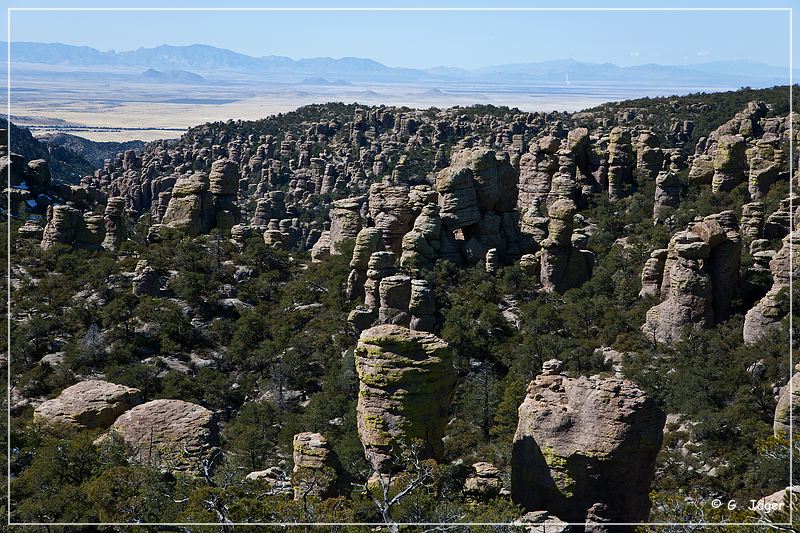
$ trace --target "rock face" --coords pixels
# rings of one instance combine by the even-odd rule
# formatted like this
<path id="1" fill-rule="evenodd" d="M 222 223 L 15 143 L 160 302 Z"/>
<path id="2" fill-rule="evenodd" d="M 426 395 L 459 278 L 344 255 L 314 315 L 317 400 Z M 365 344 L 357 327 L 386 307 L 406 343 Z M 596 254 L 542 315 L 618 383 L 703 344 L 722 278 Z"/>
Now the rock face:
<path id="1" fill-rule="evenodd" d="M 445 341 L 429 333 L 417 332 L 397 325 L 381 325 L 362 331 L 355 353 L 356 367 L 360 382 L 357 410 L 358 430 L 367 458 L 377 473 L 389 472 L 393 461 L 392 448 L 393 444 L 411 444 L 416 438 L 424 442 L 424 456 L 441 459 L 443 451 L 442 439 L 447 421 L 447 414 L 454 393 L 456 378 L 451 349 Z"/>
<path id="2" fill-rule="evenodd" d="M 515 502 L 530 510 L 545 510 L 567 521 L 582 523 L 586 521 L 639 522 L 648 520 L 651 501 L 648 495 L 654 474 L 656 456 L 662 444 L 665 414 L 632 382 L 615 378 L 591 377 L 568 378 L 557 373 L 557 369 L 551 368 L 530 383 L 526 397 L 519 409 L 519 424 L 515 435 L 512 456 L 512 496 Z M 606 531 L 623 531 L 616 528 Z"/>
<path id="3" fill-rule="evenodd" d="M 751 309 L 746 314 L 743 329 L 743 338 L 745 343 L 750 344 L 758 342 L 772 329 L 779 327 L 782 320 L 789 312 L 788 291 L 790 287 L 790 276 L 796 280 L 800 274 L 800 232 L 795 231 L 783 239 L 783 246 L 770 262 L 770 268 L 773 279 L 773 285 L 765 296 Z M 794 260 L 794 264 L 790 264 L 790 258 Z"/>
<path id="4" fill-rule="evenodd" d="M 34 418 L 53 423 L 61 423 L 84 429 L 107 428 L 123 413 L 141 402 L 141 395 L 138 389 L 128 387 L 100 380 L 87 380 L 65 388 L 57 398 L 46 401 L 37 407 L 34 412 Z"/>
<path id="5" fill-rule="evenodd" d="M 294 491 L 294 499 L 301 500 L 307 497 L 329 498 L 337 495 L 338 462 L 325 437 L 319 433 L 305 432 L 294 435 L 293 441 L 293 462 L 292 483 Z"/>
<path id="6" fill-rule="evenodd" d="M 790 425 L 790 421 L 794 423 L 800 413 L 800 372 L 796 372 L 791 378 L 791 382 L 782 387 L 780 391 L 775 411 L 773 427 L 773 432 L 775 437 L 787 439 L 789 435 Z"/>
<path id="7" fill-rule="evenodd" d="M 459 151 L 452 156 L 450 166 L 439 171 L 436 178 L 436 189 L 439 194 L 438 204 L 442 227 L 441 240 L 441 256 L 458 264 L 474 264 L 485 261 L 487 250 L 496 248 L 500 257 L 507 261 L 520 257 L 519 213 L 516 209 L 518 194 L 518 172 L 511 164 L 507 154 L 483 148 L 473 148 Z"/>
<path id="8" fill-rule="evenodd" d="M 132 293 L 137 296 L 147 295 L 148 296 L 157 296 L 160 291 L 160 277 L 157 271 L 150 267 L 147 259 L 138 261 L 134 277 L 132 281 Z"/>
<path id="9" fill-rule="evenodd" d="M 608 196 L 610 201 L 614 201 L 620 198 L 624 195 L 624 186 L 632 181 L 634 164 L 630 133 L 626 130 L 618 126 L 612 129 L 609 136 L 608 153 Z"/>
<path id="10" fill-rule="evenodd" d="M 195 474 L 202 472 L 203 462 L 209 460 L 216 450 L 218 438 L 218 429 L 215 414 L 200 405 L 180 400 L 158 399 L 139 405 L 121 415 L 111 427 L 112 434 L 118 436 L 130 447 L 132 455 L 136 460 L 171 470 L 184 471 Z"/>

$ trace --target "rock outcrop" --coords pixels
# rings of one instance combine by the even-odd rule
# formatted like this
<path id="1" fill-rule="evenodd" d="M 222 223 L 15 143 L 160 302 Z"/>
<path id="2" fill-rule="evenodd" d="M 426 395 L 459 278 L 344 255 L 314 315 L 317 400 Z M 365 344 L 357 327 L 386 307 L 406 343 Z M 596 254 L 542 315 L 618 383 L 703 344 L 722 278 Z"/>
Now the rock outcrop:
<path id="1" fill-rule="evenodd" d="M 66 388 L 54 399 L 48 400 L 34 409 L 34 419 L 54 423 L 64 424 L 83 429 L 108 428 L 123 413 L 141 402 L 141 395 L 138 389 L 99 380 L 86 380 Z"/>
<path id="2" fill-rule="evenodd" d="M 570 522 L 598 522 L 593 530 L 622 531 L 622 528 L 603 529 L 602 521 L 629 523 L 647 521 L 650 509 L 649 490 L 654 476 L 656 456 L 662 444 L 665 415 L 648 396 L 629 381 L 600 376 L 572 378 L 559 374 L 560 365 L 553 364 L 546 367 L 545 372 L 530 383 L 526 397 L 519 409 L 519 424 L 515 435 L 512 456 L 512 498 L 528 510 L 544 510 Z"/>
<path id="3" fill-rule="evenodd" d="M 383 473 L 390 471 L 393 459 L 393 445 L 411 445 L 416 440 L 422 440 L 424 456 L 441 459 L 443 451 L 442 439 L 447 421 L 447 414 L 454 393 L 456 378 L 451 349 L 446 342 L 432 334 L 414 331 L 395 325 L 381 325 L 362 331 L 355 353 L 356 367 L 360 381 L 357 411 L 358 430 L 367 458 L 376 472 Z"/>

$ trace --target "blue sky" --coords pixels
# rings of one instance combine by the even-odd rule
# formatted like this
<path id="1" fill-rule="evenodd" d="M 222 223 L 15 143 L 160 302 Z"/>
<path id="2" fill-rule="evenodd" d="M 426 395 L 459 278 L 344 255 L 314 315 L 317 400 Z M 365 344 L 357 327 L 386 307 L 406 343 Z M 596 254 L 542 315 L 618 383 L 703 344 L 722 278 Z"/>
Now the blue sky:
<path id="1" fill-rule="evenodd" d="M 222 47 L 255 56 L 282 55 L 292 57 L 347 56 L 368 57 L 391 66 L 413 67 L 452 66 L 471 68 L 493 64 L 527 62 L 569 58 L 591 62 L 609 62 L 624 66 L 647 63 L 682 64 L 735 59 L 751 60 L 781 66 L 789 64 L 789 25 L 787 12 L 321 12 L 85 12 L 15 11 L 12 15 L 12 41 L 64 42 L 102 49 L 126 50 L 163 44 L 183 45 L 198 43 Z M 388 7 L 392 6 L 489 7 L 582 7 L 591 6 L 622 7 L 696 6 L 711 7 L 787 7 L 792 3 L 763 1 L 691 2 L 522 2 L 459 1 L 385 3 L 357 1 L 344 2 L 274 1 L 229 0 L 117 1 L 75 0 L 71 2 L 4 0 L 6 7 L 62 6 L 107 7 L 290 6 Z"/>

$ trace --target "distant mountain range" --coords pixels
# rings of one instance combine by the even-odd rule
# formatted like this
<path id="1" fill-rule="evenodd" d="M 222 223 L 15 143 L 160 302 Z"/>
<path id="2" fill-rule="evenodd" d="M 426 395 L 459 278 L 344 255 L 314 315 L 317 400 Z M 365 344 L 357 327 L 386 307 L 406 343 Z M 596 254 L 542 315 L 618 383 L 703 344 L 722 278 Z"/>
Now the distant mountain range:
<path id="1" fill-rule="evenodd" d="M 351 82 L 368 80 L 373 83 L 392 82 L 505 83 L 511 82 L 556 85 L 636 82 L 642 84 L 662 84 L 736 87 L 743 86 L 761 87 L 788 83 L 788 69 L 751 61 L 722 61 L 684 65 L 646 64 L 624 68 L 611 63 L 598 64 L 577 61 L 572 59 L 525 63 L 496 65 L 475 69 L 464 69 L 446 66 L 427 69 L 389 67 L 371 59 L 347 57 L 337 59 L 327 57 L 296 59 L 280 56 L 253 57 L 229 50 L 201 44 L 178 46 L 165 45 L 122 52 L 97 50 L 93 48 L 54 43 L 15 42 L 11 46 L 12 63 L 42 64 L 63 67 L 121 67 L 150 69 L 141 76 L 152 80 L 186 83 L 204 83 L 208 78 L 225 76 L 223 71 L 232 71 L 256 77 L 280 77 L 288 81 L 308 85 L 345 85 Z M 0 42 L 0 61 L 6 57 L 7 42 Z"/>

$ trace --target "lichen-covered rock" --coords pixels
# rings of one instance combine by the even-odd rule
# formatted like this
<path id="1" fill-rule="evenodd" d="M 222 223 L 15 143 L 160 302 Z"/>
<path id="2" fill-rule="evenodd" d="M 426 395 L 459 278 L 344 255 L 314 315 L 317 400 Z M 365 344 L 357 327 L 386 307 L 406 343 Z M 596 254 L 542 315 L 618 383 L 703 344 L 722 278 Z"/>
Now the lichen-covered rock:
<path id="1" fill-rule="evenodd" d="M 303 500 L 307 497 L 317 497 L 322 499 L 334 497 L 338 494 L 337 486 L 339 465 L 338 461 L 326 438 L 318 433 L 304 432 L 293 436 L 293 459 L 292 484 L 294 491 L 294 499 Z"/>
<path id="2" fill-rule="evenodd" d="M 410 445 L 417 439 L 424 442 L 424 456 L 441 459 L 443 451 L 442 439 L 447 422 L 447 414 L 454 393 L 456 377 L 452 361 L 452 351 L 446 342 L 432 334 L 414 331 L 397 325 L 381 325 L 362 331 L 355 353 L 356 367 L 360 382 L 357 410 L 358 432 L 367 457 L 376 472 L 384 473 L 390 470 L 393 462 L 392 447 L 396 444 Z"/>
<path id="3" fill-rule="evenodd" d="M 86 380 L 66 388 L 55 399 L 47 400 L 36 408 L 34 412 L 34 419 L 41 420 L 52 423 L 60 423 L 83 429 L 107 428 L 123 413 L 141 402 L 141 392 L 137 389 L 100 380 Z"/>
<path id="4" fill-rule="evenodd" d="M 216 418 L 213 412 L 199 405 L 181 400 L 159 399 L 138 405 L 118 417 L 110 429 L 113 435 L 120 438 L 128 446 L 133 457 L 138 461 L 175 471 L 183 471 L 193 474 L 202 474 L 203 463 L 209 461 L 217 450 L 218 438 L 218 430 Z"/>
<path id="5" fill-rule="evenodd" d="M 409 313 L 409 304 L 411 296 L 411 281 L 410 277 L 403 275 L 395 275 L 381 278 L 379 288 L 380 306 L 378 314 L 379 322 L 383 324 L 396 324 L 408 327 L 410 323 L 411 317 Z"/>
<path id="6" fill-rule="evenodd" d="M 515 502 L 530 510 L 545 510 L 568 521 L 581 523 L 591 520 L 629 523 L 647 521 L 650 508 L 649 492 L 655 469 L 656 456 L 662 444 L 665 415 L 652 400 L 632 382 L 616 378 L 599 376 L 571 378 L 555 373 L 541 374 L 530 383 L 526 396 L 519 409 L 519 419 L 512 452 L 512 496 Z"/>
<path id="7" fill-rule="evenodd" d="M 712 180 L 712 190 L 715 194 L 721 192 L 728 192 L 744 180 L 745 164 L 745 156 L 746 144 L 743 137 L 736 135 L 723 135 L 717 141 L 716 149 L 713 155 L 714 174 Z"/>

